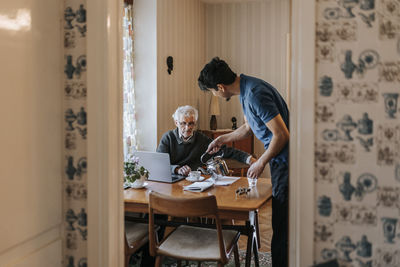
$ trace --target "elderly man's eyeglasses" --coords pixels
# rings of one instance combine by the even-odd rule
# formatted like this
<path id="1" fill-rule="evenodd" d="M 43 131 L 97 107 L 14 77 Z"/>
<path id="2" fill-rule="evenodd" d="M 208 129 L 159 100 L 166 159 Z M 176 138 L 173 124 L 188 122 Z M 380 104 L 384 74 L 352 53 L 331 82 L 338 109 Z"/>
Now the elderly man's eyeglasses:
<path id="1" fill-rule="evenodd" d="M 179 125 L 182 127 L 186 127 L 186 126 L 190 127 L 194 127 L 196 124 L 195 122 L 189 122 L 181 121 L 183 122 L 179 122 Z"/>

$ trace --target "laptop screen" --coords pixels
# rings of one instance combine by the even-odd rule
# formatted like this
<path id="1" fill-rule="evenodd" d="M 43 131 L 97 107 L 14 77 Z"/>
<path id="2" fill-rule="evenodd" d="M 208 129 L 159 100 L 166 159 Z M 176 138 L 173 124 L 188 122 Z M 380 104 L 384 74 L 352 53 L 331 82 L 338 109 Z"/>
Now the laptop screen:
<path id="1" fill-rule="evenodd" d="M 173 178 L 171 174 L 170 158 L 168 153 L 153 152 L 145 151 L 137 151 L 132 154 L 139 158 L 139 166 L 145 167 L 149 172 L 149 180 L 164 182 L 169 182 L 169 183 L 177 181 L 176 177 Z"/>

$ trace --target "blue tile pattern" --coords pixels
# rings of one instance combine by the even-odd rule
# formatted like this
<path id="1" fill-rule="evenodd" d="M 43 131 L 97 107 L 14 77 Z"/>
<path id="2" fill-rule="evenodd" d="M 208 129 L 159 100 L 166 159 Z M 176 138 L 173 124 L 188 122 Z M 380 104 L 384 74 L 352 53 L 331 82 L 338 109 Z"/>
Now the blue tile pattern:
<path id="1" fill-rule="evenodd" d="M 86 49 L 86 0 L 64 0 L 64 21 L 63 25 L 64 63 L 64 79 L 63 83 L 64 97 L 64 153 L 63 194 L 64 237 L 63 244 L 63 266 L 74 267 L 87 267 L 87 237 L 88 233 L 87 218 L 87 102 L 86 98 L 87 94 L 87 85 L 86 72 L 87 68 Z"/>
<path id="2" fill-rule="evenodd" d="M 400 0 L 317 0 L 316 40 L 316 89 L 315 117 L 316 129 L 315 152 L 315 174 L 314 178 L 316 191 L 315 204 L 314 239 L 314 262 L 318 263 L 337 258 L 340 266 L 400 266 L 400 122 L 399 118 L 400 70 Z"/>

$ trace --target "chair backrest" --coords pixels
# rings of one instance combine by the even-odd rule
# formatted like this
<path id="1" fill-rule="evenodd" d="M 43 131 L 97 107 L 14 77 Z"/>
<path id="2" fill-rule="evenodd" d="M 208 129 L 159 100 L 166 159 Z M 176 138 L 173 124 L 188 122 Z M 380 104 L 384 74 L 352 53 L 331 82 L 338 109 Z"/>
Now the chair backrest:
<path id="1" fill-rule="evenodd" d="M 149 195 L 149 238 L 150 252 L 153 257 L 157 254 L 158 245 L 154 229 L 154 212 L 169 215 L 175 217 L 198 217 L 207 216 L 215 219 L 217 232 L 220 251 L 221 259 L 222 262 L 227 262 L 228 260 L 223 240 L 222 229 L 218 213 L 216 197 L 212 195 L 203 197 L 189 198 L 176 198 L 168 196 L 152 191 Z"/>

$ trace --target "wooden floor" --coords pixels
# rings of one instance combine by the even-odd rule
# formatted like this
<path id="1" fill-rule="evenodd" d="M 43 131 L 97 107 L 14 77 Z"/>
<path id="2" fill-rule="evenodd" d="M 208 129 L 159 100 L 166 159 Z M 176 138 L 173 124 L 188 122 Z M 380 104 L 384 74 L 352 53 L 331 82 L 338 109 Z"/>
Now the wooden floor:
<path id="1" fill-rule="evenodd" d="M 259 251 L 264 252 L 270 252 L 270 246 L 272 235 L 272 224 L 271 226 L 272 218 L 272 208 L 271 204 L 272 202 L 270 199 L 259 211 L 259 221 L 261 245 L 259 249 Z M 241 236 L 239 242 L 239 249 L 244 250 L 246 249 L 247 240 L 247 236 Z"/>

